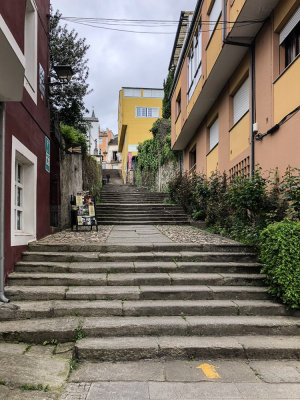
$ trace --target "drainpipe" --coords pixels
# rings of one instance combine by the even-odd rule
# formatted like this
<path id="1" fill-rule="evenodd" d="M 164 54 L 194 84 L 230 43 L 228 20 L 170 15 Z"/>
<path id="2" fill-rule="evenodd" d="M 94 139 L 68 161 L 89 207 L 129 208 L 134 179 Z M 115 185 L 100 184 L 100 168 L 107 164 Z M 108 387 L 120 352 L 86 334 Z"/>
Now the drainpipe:
<path id="1" fill-rule="evenodd" d="M 233 45 L 242 47 L 246 47 L 251 48 L 251 69 L 250 73 L 251 77 L 250 76 L 251 82 L 251 167 L 250 165 L 251 171 L 251 176 L 255 175 L 254 174 L 255 168 L 255 136 L 254 125 L 256 116 L 255 109 L 256 100 L 255 85 L 255 40 L 250 44 L 232 41 L 226 39 L 226 21 L 227 15 L 226 4 L 226 0 L 223 0 L 223 9 L 222 11 L 223 15 L 222 34 L 223 44 Z"/>
<path id="2" fill-rule="evenodd" d="M 6 298 L 4 292 L 4 236 L 5 238 L 4 229 L 4 205 L 5 201 L 4 197 L 5 183 L 5 103 L 0 102 L 0 163 L 0 223 L 0 301 L 7 303 L 10 301 Z"/>

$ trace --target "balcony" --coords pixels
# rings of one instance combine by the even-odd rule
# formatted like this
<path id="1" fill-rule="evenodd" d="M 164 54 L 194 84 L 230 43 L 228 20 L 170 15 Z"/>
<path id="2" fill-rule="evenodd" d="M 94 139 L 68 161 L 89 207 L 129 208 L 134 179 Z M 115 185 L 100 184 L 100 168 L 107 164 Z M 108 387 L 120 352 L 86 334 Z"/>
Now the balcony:
<path id="1" fill-rule="evenodd" d="M 198 97 L 173 146 L 173 150 L 183 150 L 191 140 L 204 118 L 218 98 L 225 85 L 248 51 L 249 47 L 236 46 L 228 44 L 223 44 L 220 53 L 211 69 L 209 74 Z M 246 0 L 236 19 L 236 23 L 231 30 L 226 39 L 235 42 L 242 42 L 247 45 L 250 45 L 262 26 L 263 22 L 251 24 L 244 24 L 242 27 L 239 22 L 247 20 L 257 20 L 262 21 L 270 15 L 277 4 L 280 0 Z"/>
<path id="2" fill-rule="evenodd" d="M 21 101 L 23 96 L 24 77 L 25 65 L 25 59 L 23 54 L 0 13 L 0 47 L 1 51 L 0 64 L 0 102 Z"/>

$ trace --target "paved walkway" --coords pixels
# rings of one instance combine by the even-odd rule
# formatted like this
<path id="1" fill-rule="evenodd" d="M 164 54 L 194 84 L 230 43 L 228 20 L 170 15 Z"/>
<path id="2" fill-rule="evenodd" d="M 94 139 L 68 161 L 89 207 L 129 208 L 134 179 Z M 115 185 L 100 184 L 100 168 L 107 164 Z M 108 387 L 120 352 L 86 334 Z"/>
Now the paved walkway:
<path id="1" fill-rule="evenodd" d="M 135 225 L 121 226 L 115 225 L 111 231 L 106 242 L 112 244 L 137 243 L 172 243 L 172 240 L 167 237 L 163 234 L 155 227 L 151 225 Z"/>

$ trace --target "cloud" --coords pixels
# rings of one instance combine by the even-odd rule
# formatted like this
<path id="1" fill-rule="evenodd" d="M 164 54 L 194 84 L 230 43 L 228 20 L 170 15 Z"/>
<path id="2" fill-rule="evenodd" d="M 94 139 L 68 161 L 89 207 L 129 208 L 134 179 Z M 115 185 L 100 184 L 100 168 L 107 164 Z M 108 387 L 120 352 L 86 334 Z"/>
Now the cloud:
<path id="1" fill-rule="evenodd" d="M 80 37 L 86 37 L 87 42 L 90 46 L 88 53 L 90 73 L 89 82 L 93 92 L 85 98 L 86 107 L 91 111 L 94 106 L 96 116 L 99 118 L 101 129 L 110 128 L 117 134 L 118 118 L 118 95 L 122 86 L 151 87 L 161 87 L 168 72 L 168 67 L 174 41 L 175 34 L 165 35 L 139 34 L 98 29 L 67 22 L 69 30 L 74 28 L 78 32 Z M 64 16 L 72 16 L 88 18 L 106 18 L 172 20 L 178 20 L 182 10 L 194 10 L 197 0 L 112 0 L 108 1 L 100 0 L 51 0 L 54 10 L 59 9 Z M 176 32 L 177 25 L 164 28 L 156 28 L 160 31 Z M 137 27 L 136 30 L 152 30 L 148 27 Z"/>

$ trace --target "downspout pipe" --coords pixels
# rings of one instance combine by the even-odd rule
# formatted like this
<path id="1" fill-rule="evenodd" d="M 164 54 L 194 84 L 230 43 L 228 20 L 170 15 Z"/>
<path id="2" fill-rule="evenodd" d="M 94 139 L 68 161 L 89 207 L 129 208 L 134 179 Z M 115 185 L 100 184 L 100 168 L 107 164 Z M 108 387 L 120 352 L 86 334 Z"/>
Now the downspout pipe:
<path id="1" fill-rule="evenodd" d="M 0 162 L 1 160 L 0 169 L 0 301 L 7 303 L 9 302 L 4 293 L 4 240 L 5 236 L 4 221 L 5 216 L 4 211 L 4 205 L 5 201 L 4 197 L 5 189 L 5 103 L 0 102 Z"/>
<path id="2" fill-rule="evenodd" d="M 253 177 L 255 169 L 255 138 L 254 125 L 256 116 L 255 109 L 256 102 L 255 81 L 255 40 L 250 44 L 239 42 L 231 41 L 226 39 L 226 23 L 227 15 L 226 4 L 226 0 L 223 0 L 223 11 L 222 9 L 223 14 L 222 35 L 223 44 L 233 45 L 235 46 L 246 47 L 251 48 L 251 69 L 250 73 L 251 77 L 251 166 L 250 164 L 251 176 Z"/>

